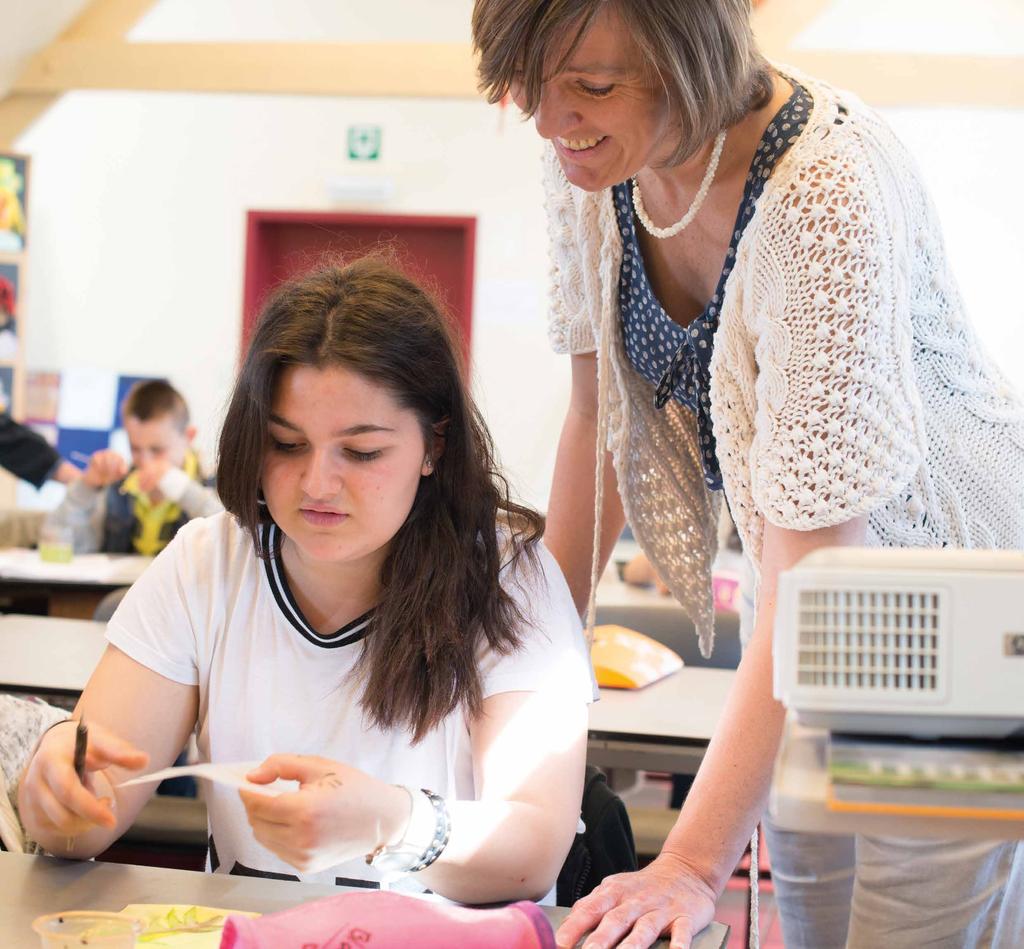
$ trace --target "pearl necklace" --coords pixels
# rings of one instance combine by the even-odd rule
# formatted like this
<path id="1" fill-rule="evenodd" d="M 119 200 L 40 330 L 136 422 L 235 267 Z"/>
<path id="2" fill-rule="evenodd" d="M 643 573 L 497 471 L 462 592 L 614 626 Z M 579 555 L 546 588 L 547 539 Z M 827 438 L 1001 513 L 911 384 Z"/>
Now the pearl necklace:
<path id="1" fill-rule="evenodd" d="M 679 233 L 690 224 L 700 209 L 706 197 L 716 172 L 726 138 L 726 131 L 722 130 L 716 137 L 711 157 L 702 182 L 692 203 L 681 219 L 674 224 L 664 228 L 656 227 L 648 216 L 644 207 L 640 187 L 636 175 L 632 176 L 634 206 L 637 217 L 647 232 L 655 238 L 664 239 L 672 237 Z"/>

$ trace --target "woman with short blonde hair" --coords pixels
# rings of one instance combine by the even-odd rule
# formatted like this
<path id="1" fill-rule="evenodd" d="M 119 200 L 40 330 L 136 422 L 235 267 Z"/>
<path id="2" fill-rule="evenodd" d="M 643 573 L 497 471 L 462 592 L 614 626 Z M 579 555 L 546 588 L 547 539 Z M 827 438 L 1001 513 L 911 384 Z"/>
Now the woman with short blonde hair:
<path id="1" fill-rule="evenodd" d="M 553 278 L 550 333 L 554 348 L 572 356 L 572 395 L 559 446 L 546 537 L 581 608 L 593 604 L 596 581 L 626 518 L 661 578 L 693 618 L 705 653 L 713 643 L 710 577 L 717 511 L 726 501 L 757 584 L 742 630 L 747 641 L 732 696 L 675 828 L 657 860 L 637 874 L 613 877 L 577 906 L 559 936 L 565 946 L 596 925 L 585 947 L 646 946 L 665 931 L 680 948 L 711 919 L 716 900 L 763 812 L 785 712 L 772 696 L 772 629 L 777 576 L 806 553 L 824 545 L 1024 548 L 1024 404 L 984 353 L 969 325 L 939 234 L 937 218 L 910 157 L 882 120 L 853 95 L 765 61 L 752 37 L 747 0 L 476 0 L 473 23 L 482 87 L 491 102 L 509 93 L 546 140 L 544 171 Z M 808 835 L 784 833 L 768 825 L 769 846 L 786 947 L 1012 946 L 1024 929 L 1024 846 L 1013 843 L 838 838 L 821 847 Z"/>

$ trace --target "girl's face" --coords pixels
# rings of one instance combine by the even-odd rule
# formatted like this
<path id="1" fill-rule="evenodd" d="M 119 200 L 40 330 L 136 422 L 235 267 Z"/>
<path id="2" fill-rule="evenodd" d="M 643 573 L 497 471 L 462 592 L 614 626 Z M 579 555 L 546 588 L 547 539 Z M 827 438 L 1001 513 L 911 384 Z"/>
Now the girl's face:
<path id="1" fill-rule="evenodd" d="M 679 136 L 670 121 L 666 94 L 643 69 L 639 51 L 629 37 L 629 31 L 615 11 L 607 7 L 598 14 L 563 71 L 545 81 L 534 121 L 541 137 L 551 140 L 569 183 L 588 191 L 599 191 L 626 180 L 648 165 L 656 164 L 670 154 Z M 513 100 L 522 105 L 515 84 L 511 90 Z M 557 63 L 561 54 L 557 49 L 551 58 Z"/>
<path id="2" fill-rule="evenodd" d="M 262 464 L 262 488 L 269 512 L 303 561 L 354 565 L 367 558 L 384 560 L 390 542 L 410 513 L 421 477 L 430 474 L 423 434 L 416 414 L 398 405 L 389 390 L 341 366 L 322 369 L 305 366 L 284 368 L 277 379 L 269 427 L 270 446 Z"/>

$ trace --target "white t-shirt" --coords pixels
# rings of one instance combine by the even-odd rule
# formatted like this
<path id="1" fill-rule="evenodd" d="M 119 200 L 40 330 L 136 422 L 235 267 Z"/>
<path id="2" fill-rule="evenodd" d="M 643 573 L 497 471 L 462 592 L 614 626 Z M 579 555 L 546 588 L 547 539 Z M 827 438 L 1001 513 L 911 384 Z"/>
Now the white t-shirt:
<path id="1" fill-rule="evenodd" d="M 200 688 L 196 736 L 201 760 L 216 762 L 259 761 L 276 752 L 317 755 L 344 762 L 389 783 L 428 788 L 449 799 L 476 800 L 468 722 L 461 708 L 414 746 L 405 730 L 384 731 L 365 722 L 351 674 L 365 635 L 371 635 L 369 613 L 328 638 L 318 635 L 303 618 L 275 557 L 266 562 L 257 557 L 250 537 L 230 514 L 221 514 L 189 522 L 128 592 L 108 625 L 107 640 L 132 658 L 168 679 Z M 481 662 L 483 697 L 503 692 L 557 690 L 586 704 L 594 698 L 593 680 L 580 622 L 562 574 L 548 551 L 538 544 L 539 572 L 525 565 L 502 581 L 533 624 L 522 630 L 523 648 L 503 657 L 488 650 Z M 211 837 L 208 867 L 215 872 L 292 878 L 321 883 L 379 881 L 379 875 L 360 858 L 314 874 L 300 874 L 255 841 L 236 790 L 208 783 L 204 788 Z M 275 551 L 281 536 L 274 524 L 268 530 Z M 409 889 L 422 888 L 409 877 Z"/>

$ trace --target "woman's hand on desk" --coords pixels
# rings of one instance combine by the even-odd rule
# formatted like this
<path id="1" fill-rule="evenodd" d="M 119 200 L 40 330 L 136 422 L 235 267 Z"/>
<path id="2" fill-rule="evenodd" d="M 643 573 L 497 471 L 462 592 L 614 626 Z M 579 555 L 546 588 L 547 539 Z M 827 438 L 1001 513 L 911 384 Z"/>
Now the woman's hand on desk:
<path id="1" fill-rule="evenodd" d="M 32 837 L 56 835 L 74 838 L 98 826 L 111 829 L 117 824 L 111 798 L 98 796 L 110 792 L 111 782 L 101 775 L 110 765 L 137 771 L 146 765 L 149 756 L 93 722 L 89 723 L 84 773 L 80 781 L 74 767 L 76 723 L 71 720 L 52 727 L 45 733 L 22 778 L 19 789 L 19 805 L 22 821 Z"/>
<path id="2" fill-rule="evenodd" d="M 583 949 L 646 949 L 664 933 L 670 936 L 670 949 L 689 949 L 693 937 L 712 922 L 716 896 L 712 888 L 675 855 L 664 852 L 643 870 L 608 877 L 589 895 L 577 901 L 569 915 L 556 934 L 558 947 L 573 947 L 584 934 L 593 930 L 583 945 Z"/>
<path id="3" fill-rule="evenodd" d="M 271 756 L 246 777 L 255 783 L 270 783 L 277 778 L 300 781 L 300 790 L 274 797 L 244 790 L 239 792 L 256 840 L 300 872 L 312 873 L 370 853 L 381 843 L 391 843 L 402 836 L 410 815 L 409 795 L 401 788 L 388 784 L 344 763 L 314 756 L 280 754 Z"/>

